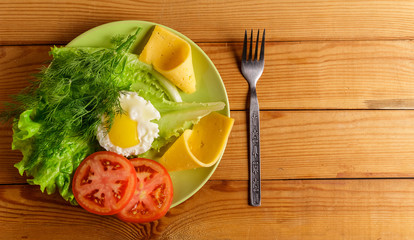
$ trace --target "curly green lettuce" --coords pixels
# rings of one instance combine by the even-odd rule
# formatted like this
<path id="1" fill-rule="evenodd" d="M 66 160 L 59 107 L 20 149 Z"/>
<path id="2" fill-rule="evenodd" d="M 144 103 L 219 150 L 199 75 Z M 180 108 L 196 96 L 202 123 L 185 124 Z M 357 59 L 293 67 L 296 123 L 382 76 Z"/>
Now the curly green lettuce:
<path id="1" fill-rule="evenodd" d="M 46 191 L 49 194 L 54 193 L 57 189 L 62 197 L 73 204 L 77 204 L 70 187 L 71 185 L 72 174 L 86 156 L 92 153 L 96 150 L 96 146 L 92 144 L 75 137 L 67 136 L 63 139 L 58 149 L 51 145 L 49 150 L 35 156 L 34 158 L 33 153 L 42 130 L 42 124 L 33 121 L 31 116 L 34 110 L 27 110 L 20 115 L 19 120 L 15 120 L 13 127 L 13 136 L 12 149 L 21 151 L 23 155 L 23 160 L 14 165 L 22 176 L 25 172 L 27 177 L 33 177 L 26 180 L 32 185 L 39 185 L 42 192 Z"/>

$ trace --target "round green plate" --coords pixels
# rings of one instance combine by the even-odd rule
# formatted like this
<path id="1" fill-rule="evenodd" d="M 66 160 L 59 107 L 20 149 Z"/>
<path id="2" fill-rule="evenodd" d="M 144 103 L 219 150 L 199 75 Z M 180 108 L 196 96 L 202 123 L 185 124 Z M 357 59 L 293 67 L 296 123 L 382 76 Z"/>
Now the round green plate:
<path id="1" fill-rule="evenodd" d="M 187 94 L 180 92 L 183 101 L 188 102 L 210 102 L 221 101 L 225 103 L 226 107 L 220 113 L 230 116 L 228 97 L 222 80 L 217 70 L 212 62 L 207 55 L 203 52 L 201 48 L 188 38 L 180 33 L 167 27 L 157 24 L 171 31 L 189 42 L 191 46 L 193 62 L 196 79 L 197 89 L 195 93 L 191 94 Z M 111 47 L 110 39 L 114 36 L 124 36 L 135 33 L 138 27 L 141 27 L 137 40 L 134 44 L 132 52 L 139 55 L 149 38 L 153 28 L 156 24 L 150 22 L 130 20 L 131 21 L 121 21 L 108 23 L 94 28 L 80 35 L 71 41 L 67 46 L 74 47 Z M 174 190 L 174 195 L 172 205 L 174 207 L 188 199 L 194 194 L 206 183 L 217 167 L 220 160 L 214 166 L 207 168 L 199 168 L 190 170 L 171 172 L 170 174 L 172 179 Z"/>

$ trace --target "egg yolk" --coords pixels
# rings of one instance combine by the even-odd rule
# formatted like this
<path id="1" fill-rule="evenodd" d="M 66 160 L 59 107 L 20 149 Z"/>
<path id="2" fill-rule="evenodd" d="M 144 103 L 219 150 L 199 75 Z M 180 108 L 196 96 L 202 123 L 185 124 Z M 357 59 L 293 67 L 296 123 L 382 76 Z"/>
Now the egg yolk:
<path id="1" fill-rule="evenodd" d="M 134 146 L 138 144 L 139 144 L 139 140 L 137 131 L 137 127 L 138 123 L 130 118 L 127 114 L 118 114 L 120 115 L 116 115 L 114 121 L 110 130 L 108 134 L 109 138 L 113 145 L 123 148 L 133 147 Z"/>

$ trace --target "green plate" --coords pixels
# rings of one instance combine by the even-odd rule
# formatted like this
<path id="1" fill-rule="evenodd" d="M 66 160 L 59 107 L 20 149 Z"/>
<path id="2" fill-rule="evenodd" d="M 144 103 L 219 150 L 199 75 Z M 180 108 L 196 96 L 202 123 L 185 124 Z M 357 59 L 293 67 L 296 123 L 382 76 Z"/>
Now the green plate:
<path id="1" fill-rule="evenodd" d="M 224 84 L 217 70 L 212 62 L 206 54 L 190 39 L 178 32 L 165 26 L 162 27 L 168 29 L 189 42 L 191 46 L 193 62 L 196 80 L 197 89 L 195 93 L 191 94 L 187 94 L 180 92 L 183 101 L 188 102 L 208 102 L 221 101 L 225 103 L 226 107 L 219 113 L 230 116 L 228 99 Z M 153 28 L 156 24 L 150 22 L 130 20 L 132 21 L 121 21 L 108 23 L 94 28 L 80 35 L 71 41 L 67 46 L 76 47 L 111 47 L 110 39 L 114 36 L 133 34 L 139 26 L 142 28 L 137 39 L 132 49 L 132 53 L 139 54 L 142 50 L 150 35 Z M 170 172 L 174 188 L 174 195 L 171 207 L 174 207 L 188 199 L 200 189 L 207 181 L 211 176 L 219 164 L 220 160 L 210 168 L 201 168 L 190 170 Z"/>

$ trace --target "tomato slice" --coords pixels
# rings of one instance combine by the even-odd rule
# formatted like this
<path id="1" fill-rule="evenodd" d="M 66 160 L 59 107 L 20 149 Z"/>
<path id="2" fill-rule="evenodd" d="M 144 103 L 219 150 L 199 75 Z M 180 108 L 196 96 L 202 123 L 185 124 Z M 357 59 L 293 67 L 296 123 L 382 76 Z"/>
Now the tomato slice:
<path id="1" fill-rule="evenodd" d="M 83 160 L 75 172 L 72 184 L 72 189 L 76 200 L 86 210 L 93 213 L 103 215 L 111 215 L 117 213 L 128 204 L 132 197 L 136 186 L 136 180 L 134 167 L 129 160 L 121 155 L 111 152 L 103 151 L 94 153 Z"/>
<path id="2" fill-rule="evenodd" d="M 167 213 L 171 205 L 173 196 L 173 185 L 168 171 L 159 163 L 153 160 L 141 158 L 136 158 L 131 160 L 136 172 L 137 183 L 136 186 L 135 194 L 125 208 L 120 211 L 117 215 L 121 220 L 129 222 L 141 223 L 150 222 L 161 218 Z"/>

